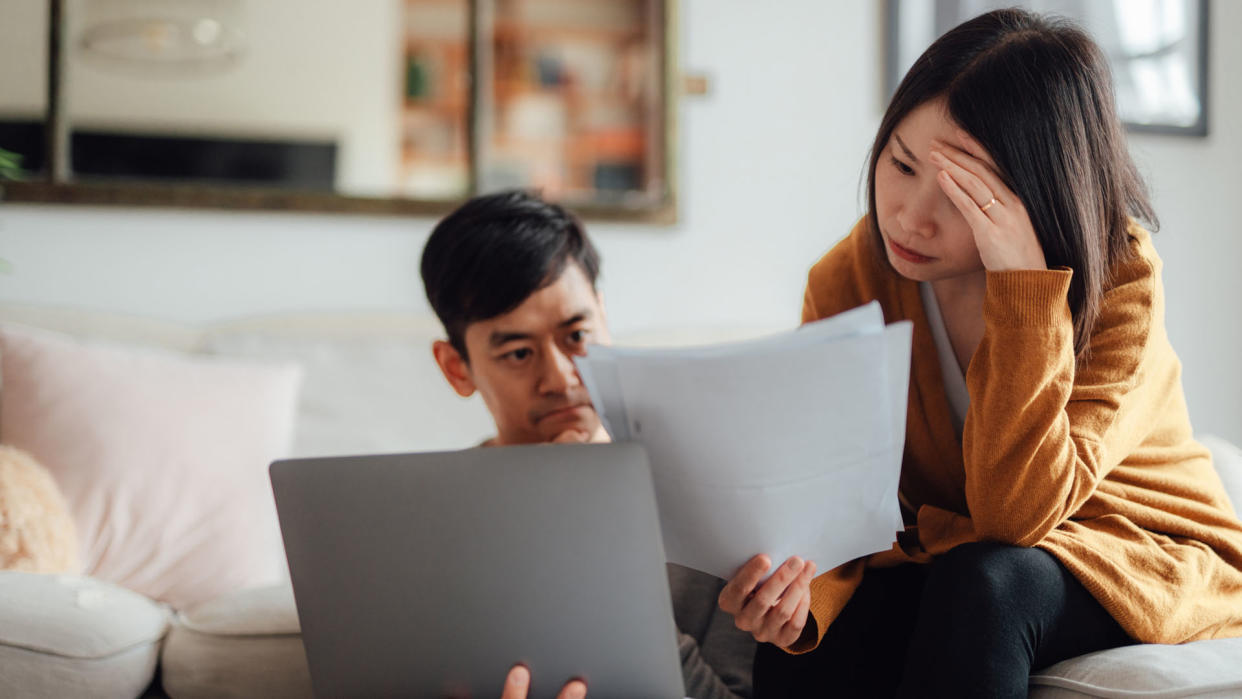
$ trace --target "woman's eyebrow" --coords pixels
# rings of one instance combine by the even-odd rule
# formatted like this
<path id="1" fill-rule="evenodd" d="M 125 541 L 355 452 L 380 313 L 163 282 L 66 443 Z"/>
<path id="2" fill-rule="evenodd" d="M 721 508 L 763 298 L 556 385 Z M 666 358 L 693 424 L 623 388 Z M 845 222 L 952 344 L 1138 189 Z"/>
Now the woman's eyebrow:
<path id="1" fill-rule="evenodd" d="M 566 328 L 587 320 L 591 319 L 591 313 L 589 309 L 585 309 L 579 311 L 566 320 L 560 323 L 558 327 L 562 328 Z"/>
<path id="2" fill-rule="evenodd" d="M 911 159 L 914 162 L 918 164 L 919 160 L 908 147 L 896 132 L 894 132 L 893 137 L 907 157 Z"/>

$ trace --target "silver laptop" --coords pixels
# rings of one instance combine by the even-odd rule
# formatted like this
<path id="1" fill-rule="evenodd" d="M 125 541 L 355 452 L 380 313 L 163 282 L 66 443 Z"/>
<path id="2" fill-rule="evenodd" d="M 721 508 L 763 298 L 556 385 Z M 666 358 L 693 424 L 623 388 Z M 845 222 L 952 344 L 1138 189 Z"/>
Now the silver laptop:
<path id="1" fill-rule="evenodd" d="M 314 690 L 318 697 L 498 697 L 509 668 L 518 661 L 530 666 L 533 679 L 530 697 L 554 697 L 567 678 L 585 678 L 590 699 L 685 696 L 650 470 L 644 450 L 636 444 L 479 448 L 456 452 L 298 459 L 273 462 L 270 472 Z"/>

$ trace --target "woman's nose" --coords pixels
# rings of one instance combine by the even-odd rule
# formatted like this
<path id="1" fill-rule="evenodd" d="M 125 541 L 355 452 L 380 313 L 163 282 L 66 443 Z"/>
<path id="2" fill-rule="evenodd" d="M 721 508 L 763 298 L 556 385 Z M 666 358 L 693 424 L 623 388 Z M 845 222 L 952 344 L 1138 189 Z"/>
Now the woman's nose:
<path id="1" fill-rule="evenodd" d="M 925 238 L 933 237 L 937 231 L 936 216 L 942 197 L 938 186 L 933 182 L 928 186 L 919 187 L 903 205 L 898 215 L 897 219 L 903 230 L 910 234 Z"/>

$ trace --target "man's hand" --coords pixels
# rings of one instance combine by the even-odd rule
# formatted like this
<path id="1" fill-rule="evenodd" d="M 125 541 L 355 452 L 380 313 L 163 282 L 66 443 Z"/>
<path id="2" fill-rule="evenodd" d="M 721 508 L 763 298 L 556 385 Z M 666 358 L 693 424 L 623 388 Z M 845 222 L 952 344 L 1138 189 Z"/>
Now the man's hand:
<path id="1" fill-rule="evenodd" d="M 718 599 L 720 608 L 734 617 L 735 627 L 752 634 L 757 641 L 786 647 L 798 640 L 806 623 L 811 595 L 809 585 L 817 570 L 814 562 L 803 560 L 795 556 L 788 559 L 760 586 L 760 582 L 771 568 L 771 560 L 767 555 L 759 554 L 748 561 L 723 588 Z"/>
<path id="2" fill-rule="evenodd" d="M 510 671 L 506 679 L 501 699 L 527 699 L 531 678 L 529 669 L 522 665 L 515 665 Z M 580 680 L 574 679 L 566 683 L 558 695 L 556 699 L 584 699 L 586 695 L 586 684 Z"/>
<path id="3" fill-rule="evenodd" d="M 561 433 L 552 440 L 552 443 L 561 444 L 565 444 L 586 443 L 590 441 L 590 434 L 583 430 L 575 429 L 570 429 Z"/>
<path id="4" fill-rule="evenodd" d="M 612 441 L 606 431 L 600 426 L 593 435 L 582 429 L 574 428 L 569 429 L 561 433 L 551 440 L 551 443 L 564 444 L 589 443 L 608 443 Z"/>

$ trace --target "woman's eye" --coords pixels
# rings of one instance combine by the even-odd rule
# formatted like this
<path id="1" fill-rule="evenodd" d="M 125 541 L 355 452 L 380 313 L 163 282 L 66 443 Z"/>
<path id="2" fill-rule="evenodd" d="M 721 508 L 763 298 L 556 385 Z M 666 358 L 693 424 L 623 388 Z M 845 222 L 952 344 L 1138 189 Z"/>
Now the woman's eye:
<path id="1" fill-rule="evenodd" d="M 580 344 L 586 341 L 586 332 L 583 330 L 576 330 L 569 333 L 568 338 L 573 344 Z"/>
<path id="2" fill-rule="evenodd" d="M 903 162 L 895 157 L 890 156 L 890 160 L 895 167 L 904 175 L 913 175 L 914 173 L 913 169 Z"/>

